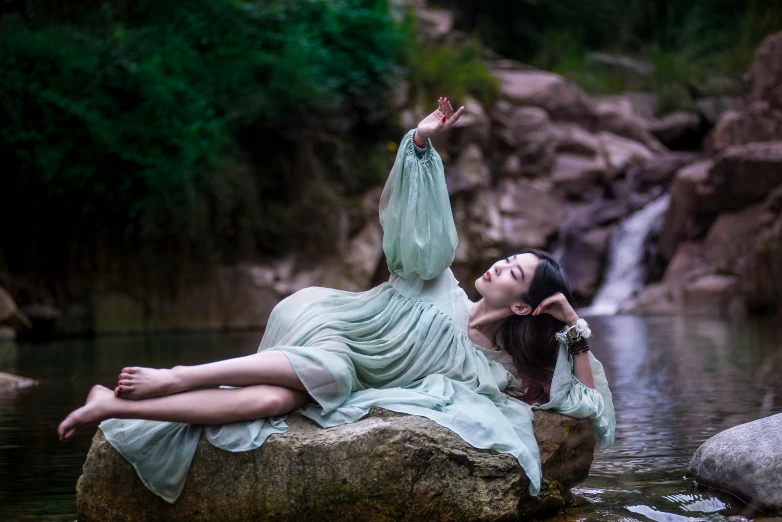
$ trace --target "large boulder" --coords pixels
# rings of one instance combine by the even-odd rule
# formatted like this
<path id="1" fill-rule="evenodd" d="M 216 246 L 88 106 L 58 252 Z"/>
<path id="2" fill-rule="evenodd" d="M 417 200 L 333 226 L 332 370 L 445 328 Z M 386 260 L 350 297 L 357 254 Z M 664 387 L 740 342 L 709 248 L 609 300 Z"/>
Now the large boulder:
<path id="1" fill-rule="evenodd" d="M 777 186 L 782 185 L 782 141 L 773 141 L 769 142 L 753 143 L 728 148 L 714 159 L 714 166 L 710 169 L 706 183 L 709 189 L 704 192 L 699 208 L 707 212 L 731 211 L 762 200 Z"/>
<path id="2" fill-rule="evenodd" d="M 540 180 L 502 180 L 498 187 L 498 207 L 502 217 L 502 227 L 505 246 L 511 249 L 536 248 L 544 248 L 548 242 L 548 238 L 555 233 L 566 218 L 567 214 L 562 202 L 551 194 L 547 186 Z"/>
<path id="3" fill-rule="evenodd" d="M 755 53 L 753 60 L 744 78 L 745 91 L 744 100 L 745 110 L 731 110 L 723 114 L 717 123 L 710 137 L 709 145 L 712 150 L 718 152 L 730 146 L 762 141 L 778 140 L 782 138 L 782 31 L 766 38 Z"/>
<path id="4" fill-rule="evenodd" d="M 552 514 L 564 507 L 571 487 L 587 477 L 593 456 L 594 444 L 590 422 L 541 411 L 535 413 L 534 427 L 540 448 L 543 468 L 542 492 L 536 498 L 527 494 L 528 480 L 513 456 L 474 448 L 450 431 L 423 417 L 401 415 L 374 408 L 368 417 L 352 424 L 324 430 L 295 413 L 288 417 L 290 432 L 271 436 L 259 450 L 233 454 L 215 447 L 201 438 L 181 497 L 172 505 L 153 495 L 140 481 L 131 465 L 107 442 L 100 431 L 96 434 L 77 486 L 77 509 L 80 522 L 155 520 L 198 522 L 347 520 L 356 521 L 502 521 Z"/>
<path id="5" fill-rule="evenodd" d="M 596 124 L 596 115 L 590 99 L 580 88 L 556 74 L 537 70 L 494 70 L 493 74 L 499 81 L 500 96 L 518 106 L 529 106 L 542 108 L 555 120 L 568 121 L 579 123 L 591 128 Z"/>
<path id="6" fill-rule="evenodd" d="M 722 151 L 732 146 L 755 142 L 778 140 L 782 137 L 782 108 L 772 108 L 768 102 L 760 101 L 749 105 L 744 111 L 730 110 L 722 115 L 709 136 L 707 144 L 710 150 L 715 153 Z"/>
<path id="7" fill-rule="evenodd" d="M 782 512 L 782 453 L 779 448 L 782 444 L 782 414 L 778 414 L 731 428 L 712 437 L 699 447 L 688 465 L 688 474 L 700 483 L 736 494 L 754 507 L 772 514 Z"/>

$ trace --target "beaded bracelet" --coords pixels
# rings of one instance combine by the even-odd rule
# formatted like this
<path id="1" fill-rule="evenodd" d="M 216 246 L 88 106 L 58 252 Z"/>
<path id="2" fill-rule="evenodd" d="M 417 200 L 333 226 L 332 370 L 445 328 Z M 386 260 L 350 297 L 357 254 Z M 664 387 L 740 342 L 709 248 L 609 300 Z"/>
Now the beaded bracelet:
<path id="1" fill-rule="evenodd" d="M 412 140 L 414 147 L 420 151 L 424 151 L 427 148 L 428 144 L 428 140 L 425 141 L 423 145 L 418 143 L 415 139 L 415 133 L 413 133 L 412 138 Z"/>
<path id="2" fill-rule="evenodd" d="M 578 354 L 586 352 L 590 350 L 589 344 L 587 339 L 583 338 L 575 342 L 568 344 L 568 353 L 572 356 L 578 355 Z"/>

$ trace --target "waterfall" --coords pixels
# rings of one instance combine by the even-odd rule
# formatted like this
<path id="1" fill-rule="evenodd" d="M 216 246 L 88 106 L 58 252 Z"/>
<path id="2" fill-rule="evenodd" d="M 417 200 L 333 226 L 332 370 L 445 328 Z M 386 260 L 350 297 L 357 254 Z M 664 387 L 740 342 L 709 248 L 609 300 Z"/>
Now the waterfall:
<path id="1" fill-rule="evenodd" d="M 625 219 L 611 237 L 606 268 L 603 283 L 597 292 L 591 306 L 578 311 L 579 315 L 608 315 L 616 313 L 623 302 L 632 297 L 643 287 L 646 271 L 643 261 L 644 244 L 657 219 L 667 210 L 669 202 L 669 194 L 664 194 Z"/>

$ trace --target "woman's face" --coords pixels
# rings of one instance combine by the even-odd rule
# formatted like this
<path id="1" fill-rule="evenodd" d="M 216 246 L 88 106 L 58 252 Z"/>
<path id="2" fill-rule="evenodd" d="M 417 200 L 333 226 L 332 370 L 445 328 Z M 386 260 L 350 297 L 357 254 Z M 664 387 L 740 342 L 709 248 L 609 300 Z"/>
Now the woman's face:
<path id="1" fill-rule="evenodd" d="M 531 307 L 521 301 L 521 296 L 528 291 L 539 260 L 537 256 L 531 253 L 524 253 L 511 256 L 497 261 L 475 282 L 476 289 L 491 307 L 496 308 L 511 307 L 514 313 L 522 314 L 531 312 Z"/>

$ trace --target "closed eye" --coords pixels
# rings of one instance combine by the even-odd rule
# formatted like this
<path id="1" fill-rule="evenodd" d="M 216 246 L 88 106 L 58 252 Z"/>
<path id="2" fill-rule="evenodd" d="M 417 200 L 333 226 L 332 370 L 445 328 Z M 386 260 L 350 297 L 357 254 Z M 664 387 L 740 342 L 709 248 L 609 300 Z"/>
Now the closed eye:
<path id="1" fill-rule="evenodd" d="M 513 270 L 511 270 L 511 274 L 514 279 L 514 280 L 518 280 L 517 279 Z M 509 258 L 506 258 L 506 262 L 509 264 L 510 263 Z"/>

